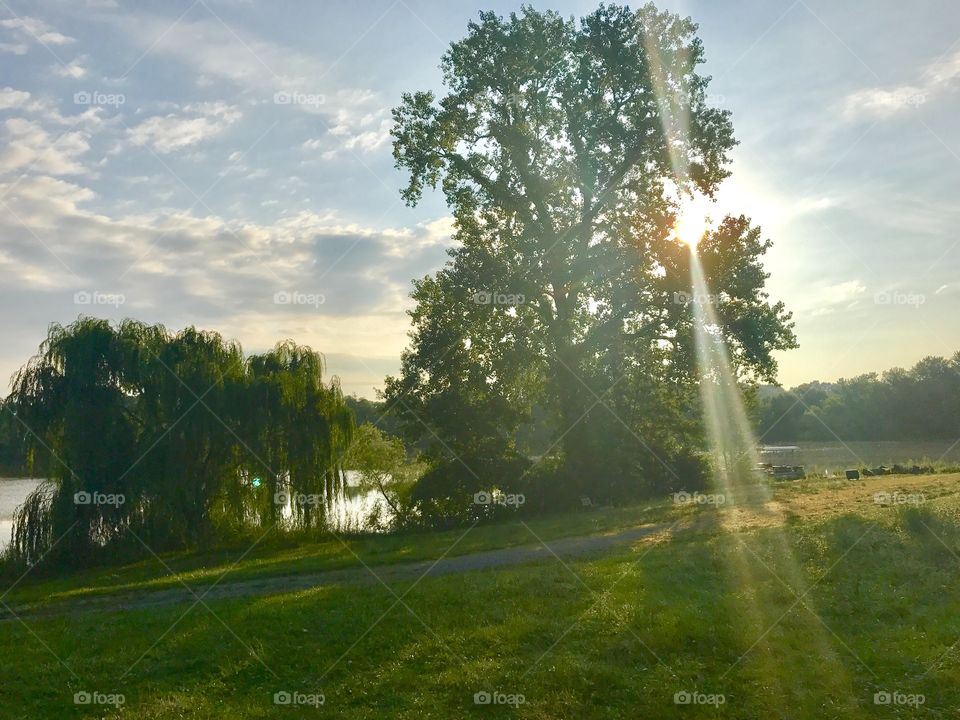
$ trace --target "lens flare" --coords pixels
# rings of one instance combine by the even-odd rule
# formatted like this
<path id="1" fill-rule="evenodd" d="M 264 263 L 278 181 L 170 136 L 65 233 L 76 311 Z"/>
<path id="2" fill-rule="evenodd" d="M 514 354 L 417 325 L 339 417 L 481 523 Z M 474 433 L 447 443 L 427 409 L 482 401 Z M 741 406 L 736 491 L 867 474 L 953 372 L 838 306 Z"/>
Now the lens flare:
<path id="1" fill-rule="evenodd" d="M 673 228 L 673 235 L 678 241 L 695 248 L 710 228 L 709 217 L 710 204 L 705 197 L 698 196 L 682 201 L 679 206 Z"/>

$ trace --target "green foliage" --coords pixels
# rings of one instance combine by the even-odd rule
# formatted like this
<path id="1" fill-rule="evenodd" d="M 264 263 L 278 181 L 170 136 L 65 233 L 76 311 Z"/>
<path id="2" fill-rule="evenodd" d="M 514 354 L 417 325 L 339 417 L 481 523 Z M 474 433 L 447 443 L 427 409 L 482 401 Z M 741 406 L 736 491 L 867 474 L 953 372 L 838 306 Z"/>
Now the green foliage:
<path id="1" fill-rule="evenodd" d="M 119 546 L 160 550 L 207 545 L 229 533 L 276 524 L 301 528 L 322 526 L 327 507 L 343 483 L 337 462 L 352 437 L 353 420 L 336 382 L 323 382 L 323 357 L 289 341 L 264 354 L 244 358 L 240 345 L 224 341 L 218 334 L 189 328 L 173 335 L 164 328 L 127 320 L 114 328 L 105 320 L 82 318 L 70 326 L 53 325 L 39 352 L 16 376 L 10 402 L 17 419 L 27 429 L 30 448 L 45 451 L 48 462 L 41 472 L 51 480 L 31 495 L 15 516 L 13 555 L 30 564 L 49 551 L 50 559 L 82 564 L 116 551 Z M 323 501 L 292 504 L 292 517 L 284 518 L 274 495 L 279 491 L 294 491 Z"/>
<path id="2" fill-rule="evenodd" d="M 894 368 L 880 375 L 868 374 L 831 384 L 813 383 L 802 385 L 787 392 L 768 388 L 765 396 L 760 399 L 758 410 L 758 432 L 765 441 L 834 440 L 839 437 L 846 441 L 863 440 L 955 440 L 960 434 L 960 352 L 951 358 L 927 357 L 908 370 Z"/>
<path id="3" fill-rule="evenodd" d="M 695 381 L 691 312 L 677 297 L 690 289 L 689 250 L 670 235 L 679 196 L 695 191 L 711 196 L 723 178 L 734 141 L 729 113 L 706 105 L 707 78 L 695 72 L 704 56 L 692 22 L 648 5 L 638 10 L 606 4 L 578 22 L 527 7 L 505 18 L 485 12 L 442 58 L 446 94 L 407 93 L 394 111 L 394 158 L 409 175 L 403 198 L 415 204 L 427 189 L 440 188 L 454 214 L 456 246 L 443 270 L 415 282 L 412 343 L 403 355 L 400 376 L 388 378 L 383 399 L 400 420 L 408 441 L 422 443 L 434 459 L 455 454 L 480 475 L 468 459 L 514 454 L 518 427 L 528 425 L 533 407 L 547 416 L 552 436 L 545 452 L 562 454 L 578 489 L 617 497 L 629 489 L 604 486 L 598 479 L 627 470 L 632 488 L 640 485 L 636 475 L 658 460 L 637 460 L 638 455 L 657 455 L 662 462 L 699 437 L 691 406 Z M 761 259 L 771 245 L 743 216 L 725 219 L 699 247 L 706 276 L 717 295 L 717 313 L 736 368 L 743 377 L 772 378 L 776 370 L 773 351 L 796 346 L 789 313 L 767 299 Z"/>
<path id="4" fill-rule="evenodd" d="M 494 502 L 494 497 L 523 494 L 525 476 L 532 466 L 532 462 L 516 454 L 507 456 L 471 455 L 441 462 L 427 472 L 418 480 L 410 496 L 416 512 L 411 523 L 434 528 L 443 528 L 483 520 L 490 520 L 515 514 L 522 509 L 523 504 Z"/>
<path id="5" fill-rule="evenodd" d="M 415 481 L 424 468 L 415 458 L 409 462 L 403 442 L 398 438 L 387 436 L 371 423 L 365 423 L 357 427 L 350 447 L 343 460 L 344 466 L 358 474 L 362 491 L 378 491 L 392 513 L 389 523 L 384 522 L 379 512 L 367 521 L 370 526 L 381 528 L 386 525 L 401 527 L 408 525 L 413 512 L 410 496 Z"/>

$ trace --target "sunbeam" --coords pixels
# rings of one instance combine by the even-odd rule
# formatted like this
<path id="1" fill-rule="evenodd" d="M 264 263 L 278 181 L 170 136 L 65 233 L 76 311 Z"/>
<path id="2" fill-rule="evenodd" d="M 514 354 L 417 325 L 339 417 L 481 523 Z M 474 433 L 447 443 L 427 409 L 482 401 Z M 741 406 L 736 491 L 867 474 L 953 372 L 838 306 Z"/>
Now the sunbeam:
<path id="1" fill-rule="evenodd" d="M 742 673 L 767 686 L 771 704 L 787 717 L 794 700 L 789 699 L 791 671 L 778 656 L 778 646 L 772 639 L 775 629 L 790 622 L 794 631 L 801 634 L 820 664 L 822 675 L 821 691 L 826 691 L 839 702 L 855 705 L 855 697 L 844 666 L 824 631 L 826 627 L 814 608 L 807 593 L 812 588 L 803 574 L 783 528 L 785 519 L 772 499 L 767 477 L 759 470 L 757 444 L 749 422 L 709 285 L 695 243 L 687 242 L 689 248 L 694 332 L 702 401 L 715 488 L 724 498 L 719 510 L 729 543 L 724 551 L 735 594 L 739 599 L 745 629 L 755 640 L 736 661 L 734 668 L 743 664 Z M 770 609 L 775 603 L 765 601 L 763 596 L 772 579 L 776 592 L 783 586 L 797 598 L 794 617 L 790 612 L 777 616 Z M 757 539 L 739 531 L 744 520 L 761 516 L 770 543 L 775 549 L 775 557 L 763 559 Z"/>

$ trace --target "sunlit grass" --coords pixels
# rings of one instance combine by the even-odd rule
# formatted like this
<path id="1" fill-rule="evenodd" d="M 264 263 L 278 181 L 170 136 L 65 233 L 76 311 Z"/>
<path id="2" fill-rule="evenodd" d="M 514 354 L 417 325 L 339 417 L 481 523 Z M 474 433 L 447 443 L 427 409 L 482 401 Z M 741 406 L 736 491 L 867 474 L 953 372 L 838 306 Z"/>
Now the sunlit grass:
<path id="1" fill-rule="evenodd" d="M 958 510 L 957 496 L 939 501 L 937 511 L 884 509 L 874 520 L 850 513 L 780 528 L 762 528 L 731 535 L 718 530 L 674 535 L 668 540 L 587 560 L 547 561 L 535 565 L 389 584 L 409 610 L 381 585 L 331 587 L 273 596 L 210 602 L 213 613 L 198 605 L 151 650 L 151 646 L 186 611 L 186 605 L 121 613 L 29 620 L 30 631 L 15 622 L 0 627 L 0 651 L 10 658 L 4 684 L 5 705 L 17 716 L 39 718 L 84 717 L 71 703 L 73 692 L 86 688 L 125 693 L 124 716 L 143 718 L 262 718 L 282 715 L 271 698 L 280 689 L 324 692 L 326 703 L 316 716 L 343 718 L 414 717 L 518 717 L 527 718 L 720 717 L 741 719 L 914 717 L 914 708 L 873 705 L 873 693 L 894 690 L 925 695 L 924 712 L 947 718 L 960 701 L 956 655 L 945 652 L 960 634 L 960 566 L 928 527 L 953 547 L 959 537 L 950 515 Z M 817 610 L 837 663 L 827 665 L 808 635 L 812 614 L 776 577 L 788 577 L 792 563 L 809 591 L 803 601 Z M 473 705 L 473 694 L 482 690 L 520 693 L 526 701 L 516 709 Z M 673 695 L 684 690 L 723 694 L 726 702 L 718 708 L 674 705 Z M 740 585 L 728 570 L 739 558 L 741 540 L 755 553 L 753 584 Z M 762 631 L 745 622 L 744 608 L 755 605 L 773 620 L 763 641 L 751 649 Z M 55 653 L 80 677 L 75 681 L 51 654 Z"/>

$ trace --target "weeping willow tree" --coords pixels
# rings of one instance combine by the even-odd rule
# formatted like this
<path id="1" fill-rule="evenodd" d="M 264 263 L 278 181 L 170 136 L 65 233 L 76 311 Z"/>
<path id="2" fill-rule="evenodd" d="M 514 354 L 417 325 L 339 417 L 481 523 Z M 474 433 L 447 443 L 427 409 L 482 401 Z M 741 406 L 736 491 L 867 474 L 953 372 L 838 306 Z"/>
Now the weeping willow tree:
<path id="1" fill-rule="evenodd" d="M 157 551 L 208 545 L 230 534 L 256 527 L 321 528 L 344 483 L 339 461 L 350 441 L 354 423 L 336 378 L 325 382 L 322 355 L 288 340 L 266 354 L 245 357 L 239 344 L 224 340 L 219 334 L 188 328 L 174 335 L 162 326 L 128 320 L 115 327 L 103 320 L 83 318 L 68 326 L 52 325 L 37 355 L 17 374 L 9 401 L 37 457 L 44 458 L 47 466 L 35 469 L 48 478 L 15 513 L 11 553 L 28 564 L 44 556 L 81 565 L 124 543 Z M 278 503 L 278 496 L 295 492 L 312 502 Z"/>
<path id="2" fill-rule="evenodd" d="M 288 341 L 279 344 L 270 352 L 250 357 L 247 363 L 251 427 L 254 431 L 255 463 L 271 471 L 266 484 L 271 498 L 287 497 L 293 525 L 301 529 L 322 526 L 327 513 L 343 493 L 345 478 L 339 463 L 351 440 L 354 422 L 352 413 L 346 405 L 338 382 L 324 383 L 323 376 L 325 368 L 321 354 Z M 267 519 L 276 523 L 282 504 L 275 501 L 268 506 Z"/>

